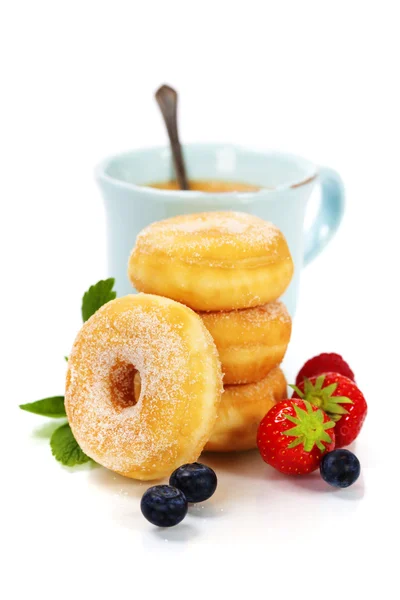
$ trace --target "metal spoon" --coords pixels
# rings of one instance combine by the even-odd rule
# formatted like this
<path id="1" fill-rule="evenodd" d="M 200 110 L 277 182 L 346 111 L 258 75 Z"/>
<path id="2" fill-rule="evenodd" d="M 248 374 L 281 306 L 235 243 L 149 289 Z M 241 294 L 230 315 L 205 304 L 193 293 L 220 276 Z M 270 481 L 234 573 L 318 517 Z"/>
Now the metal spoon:
<path id="1" fill-rule="evenodd" d="M 155 97 L 162 113 L 167 130 L 173 158 L 177 181 L 181 190 L 190 190 L 189 186 L 181 146 L 179 139 L 177 121 L 177 114 L 178 94 L 173 88 L 167 85 L 163 85 L 155 92 Z"/>

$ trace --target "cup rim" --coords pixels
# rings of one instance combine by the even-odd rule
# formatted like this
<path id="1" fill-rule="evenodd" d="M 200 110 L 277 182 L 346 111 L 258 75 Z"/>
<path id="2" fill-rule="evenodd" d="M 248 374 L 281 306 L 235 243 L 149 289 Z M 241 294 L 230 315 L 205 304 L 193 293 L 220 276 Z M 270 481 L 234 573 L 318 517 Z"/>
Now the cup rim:
<path id="1" fill-rule="evenodd" d="M 212 192 L 212 196 L 229 199 L 233 197 L 238 197 L 242 198 L 267 195 L 280 191 L 295 189 L 313 182 L 318 175 L 318 167 L 310 161 L 296 154 L 272 150 L 264 150 L 256 147 L 227 143 L 188 143 L 182 145 L 185 150 L 191 148 L 204 150 L 231 149 L 236 152 L 245 152 L 267 156 L 283 157 L 302 162 L 311 173 L 297 181 L 289 181 L 272 188 L 262 188 L 256 191 Z M 182 198 L 191 199 L 211 196 L 209 192 L 194 190 L 168 190 L 141 185 L 119 179 L 108 174 L 107 169 L 112 161 L 142 154 L 144 152 L 164 152 L 170 149 L 168 145 L 162 146 L 148 146 L 122 152 L 108 156 L 95 166 L 95 177 L 98 182 L 103 182 L 119 188 L 134 191 L 139 191 L 143 194 L 148 194 L 161 199 Z"/>

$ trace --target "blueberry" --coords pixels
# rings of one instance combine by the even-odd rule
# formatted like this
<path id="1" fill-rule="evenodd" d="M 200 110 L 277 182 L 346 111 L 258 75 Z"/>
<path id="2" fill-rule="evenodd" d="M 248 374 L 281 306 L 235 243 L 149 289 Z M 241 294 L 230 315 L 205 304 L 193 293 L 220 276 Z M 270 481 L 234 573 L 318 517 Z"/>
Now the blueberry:
<path id="1" fill-rule="evenodd" d="M 360 474 L 360 463 L 358 459 L 353 453 L 348 450 L 342 449 L 337 449 L 325 454 L 320 463 L 320 472 L 323 479 L 329 484 L 335 487 L 344 488 L 348 487 L 354 483 L 358 478 Z"/>
<path id="2" fill-rule="evenodd" d="M 169 483 L 183 492 L 186 497 L 188 502 L 193 503 L 205 501 L 213 495 L 217 486 L 217 477 L 215 473 L 210 467 L 196 462 L 196 463 L 182 465 L 172 473 Z"/>
<path id="3" fill-rule="evenodd" d="M 160 527 L 169 527 L 174 526 L 181 522 L 187 513 L 188 505 L 185 495 L 177 488 L 166 485 L 157 485 L 148 489 L 144 494 L 141 501 L 141 511 L 145 518 L 151 523 Z"/>

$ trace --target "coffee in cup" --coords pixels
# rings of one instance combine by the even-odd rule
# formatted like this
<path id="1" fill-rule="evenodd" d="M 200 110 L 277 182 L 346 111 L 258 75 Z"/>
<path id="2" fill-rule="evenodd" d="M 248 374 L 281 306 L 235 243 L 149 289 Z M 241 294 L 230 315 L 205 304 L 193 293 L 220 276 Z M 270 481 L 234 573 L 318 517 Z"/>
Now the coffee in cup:
<path id="1" fill-rule="evenodd" d="M 215 180 L 202 180 L 198 179 L 189 181 L 189 187 L 191 191 L 199 191 L 211 193 L 238 192 L 251 192 L 258 191 L 261 187 L 246 183 Z M 166 181 L 147 184 L 147 187 L 166 190 L 179 190 L 179 183 L 175 180 Z"/>

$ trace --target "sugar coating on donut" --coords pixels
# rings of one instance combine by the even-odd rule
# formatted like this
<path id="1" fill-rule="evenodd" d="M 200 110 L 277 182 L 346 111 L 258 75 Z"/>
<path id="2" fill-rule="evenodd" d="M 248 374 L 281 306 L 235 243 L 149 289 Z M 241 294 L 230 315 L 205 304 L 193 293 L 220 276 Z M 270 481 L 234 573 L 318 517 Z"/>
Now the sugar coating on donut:
<path id="1" fill-rule="evenodd" d="M 207 323 L 217 323 L 225 320 L 227 324 L 233 320 L 237 321 L 239 318 L 241 327 L 257 327 L 265 327 L 265 323 L 269 321 L 278 321 L 282 323 L 291 323 L 291 318 L 284 304 L 280 301 L 275 301 L 256 307 L 244 309 L 238 309 L 230 311 L 200 312 L 200 316 L 205 319 Z"/>
<path id="2" fill-rule="evenodd" d="M 211 413 L 216 400 L 212 393 L 215 386 L 217 355 L 212 339 L 205 328 L 193 332 L 188 326 L 190 318 L 185 322 L 186 312 L 176 313 L 168 308 L 170 304 L 179 306 L 196 318 L 192 311 L 170 300 L 159 298 L 147 305 L 140 303 L 141 294 L 118 299 L 106 305 L 87 321 L 78 335 L 68 361 L 66 402 L 67 414 L 77 441 L 87 454 L 108 468 L 124 474 L 139 469 L 150 472 L 160 462 L 173 464 L 187 430 L 187 443 L 195 445 L 196 440 L 191 431 L 193 419 L 200 418 L 199 429 L 201 430 L 201 417 L 194 414 L 191 405 L 191 395 L 210 386 L 211 393 L 204 406 L 205 413 L 208 401 Z M 192 352 L 204 358 L 204 363 L 209 369 L 209 382 L 205 373 L 188 368 L 188 357 Z M 141 374 L 142 388 L 140 397 L 136 403 L 133 392 L 133 380 L 136 370 Z M 194 351 L 192 344 L 193 340 L 197 344 Z M 220 373 L 217 389 L 221 384 Z"/>
<path id="3" fill-rule="evenodd" d="M 289 314 L 284 304 L 279 301 L 271 302 L 255 308 L 254 310 L 250 309 L 243 309 L 244 317 L 245 320 L 255 325 L 260 325 L 263 318 L 270 320 L 278 320 L 282 322 L 289 322 L 291 319 Z M 262 317 L 261 319 L 258 317 Z"/>
<path id="4" fill-rule="evenodd" d="M 80 430 L 76 432 L 79 438 L 84 438 L 90 446 L 102 447 L 105 432 L 114 429 L 115 441 L 112 458 L 114 469 L 122 469 L 123 455 L 119 456 L 125 445 L 127 434 L 125 428 L 118 427 L 119 417 L 114 421 L 115 412 L 121 414 L 124 419 L 137 422 L 138 436 L 142 441 L 141 452 L 135 452 L 139 466 L 150 454 L 159 452 L 165 442 L 164 438 L 154 439 L 140 424 L 140 401 L 129 408 L 129 392 L 125 397 L 125 402 L 117 397 L 111 406 L 110 399 L 115 391 L 111 388 L 119 381 L 107 382 L 109 375 L 116 364 L 132 365 L 132 380 L 135 370 L 140 371 L 143 384 L 142 389 L 147 389 L 150 405 L 150 412 L 154 411 L 154 404 L 155 393 L 162 384 L 166 373 L 164 365 L 168 364 L 170 371 L 174 373 L 175 381 L 164 398 L 166 404 L 173 403 L 175 398 L 174 392 L 184 378 L 184 351 L 182 341 L 178 334 L 156 309 L 150 313 L 138 308 L 133 315 L 131 310 L 118 316 L 118 327 L 120 331 L 129 330 L 134 319 L 138 336 L 126 338 L 123 348 L 113 349 L 113 342 L 120 334 L 111 327 L 106 315 L 98 317 L 97 321 L 88 323 L 85 334 L 89 340 L 93 335 L 95 343 L 87 345 L 79 357 L 79 364 L 77 368 L 74 352 L 69 356 L 70 372 L 70 405 L 74 403 L 74 384 L 78 376 L 83 378 L 83 389 L 78 393 L 86 393 L 88 399 L 85 403 L 85 408 L 77 406 L 74 411 L 85 413 L 87 417 L 80 422 Z M 93 382 L 86 386 L 86 362 L 93 366 Z M 120 374 L 120 383 L 129 391 L 129 376 L 122 368 Z M 99 428 L 91 426 L 90 412 L 95 412 Z M 157 357 L 154 361 L 154 340 L 157 340 Z"/>
<path id="5" fill-rule="evenodd" d="M 199 313 L 203 321 L 213 337 L 219 351 L 225 348 L 235 348 L 254 347 L 254 365 L 259 364 L 257 357 L 257 346 L 262 345 L 263 356 L 267 347 L 274 351 L 283 359 L 281 355 L 285 350 L 291 336 L 291 318 L 283 302 L 276 301 L 256 307 L 229 311 L 203 312 Z M 221 358 L 222 366 L 226 367 L 224 361 L 228 358 L 224 353 L 224 360 Z M 235 358 L 231 354 L 228 359 L 229 364 Z M 248 355 L 247 360 L 253 361 L 252 357 Z M 239 383 L 241 380 L 234 383 Z"/>
<path id="6" fill-rule="evenodd" d="M 136 242 L 136 246 L 142 253 L 150 253 L 159 252 L 168 256 L 176 256 L 179 248 L 183 247 L 185 262 L 197 262 L 202 259 L 212 258 L 213 252 L 228 247 L 239 252 L 242 258 L 250 257 L 261 252 L 272 260 L 274 255 L 278 255 L 277 241 L 284 236 L 276 226 L 253 215 L 231 211 L 182 215 L 151 224 L 139 233 Z"/>
<path id="7" fill-rule="evenodd" d="M 191 233 L 196 233 L 202 231 L 219 231 L 217 232 L 224 235 L 229 234 L 240 234 L 249 233 L 250 225 L 248 219 L 243 219 L 241 212 L 233 212 L 231 213 L 206 213 L 200 214 L 191 219 L 181 220 L 173 225 L 174 230 L 178 232 Z"/>

